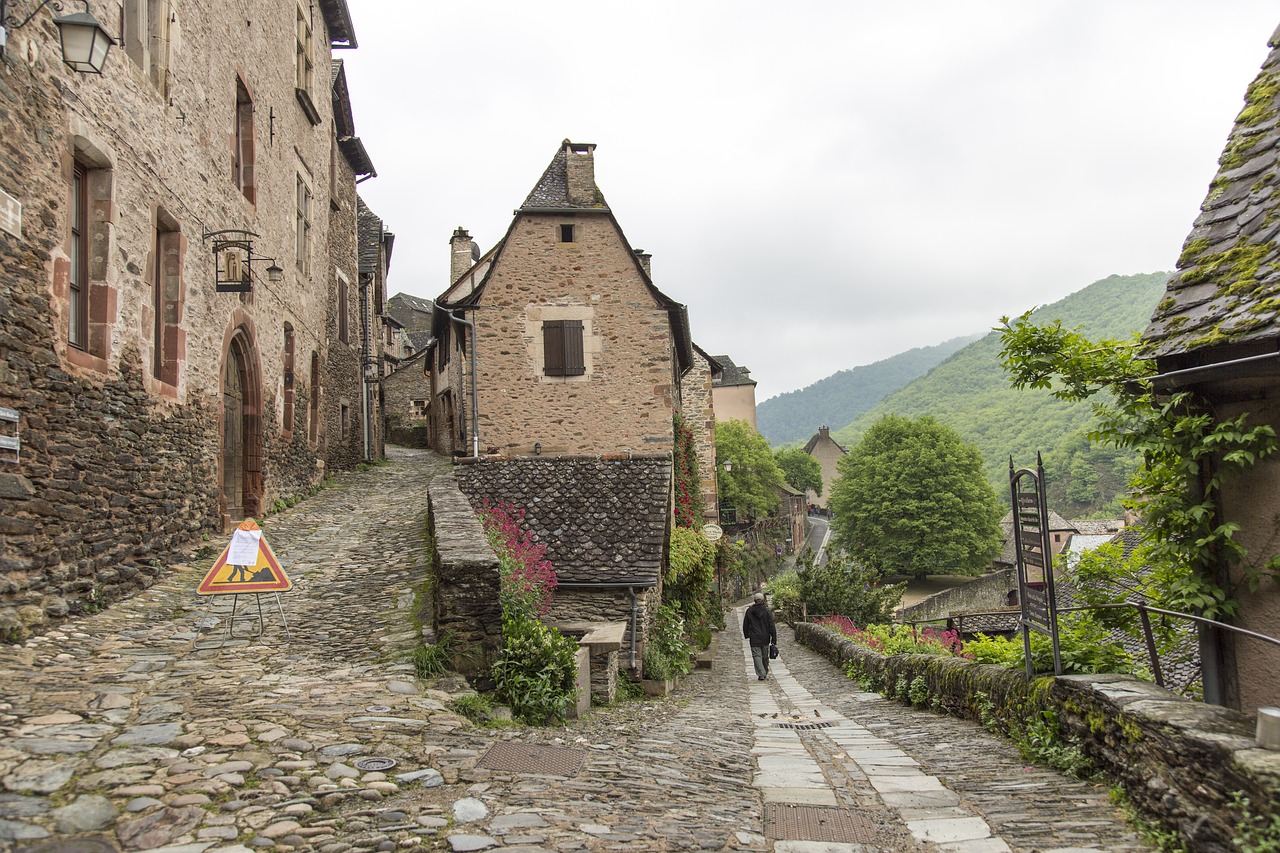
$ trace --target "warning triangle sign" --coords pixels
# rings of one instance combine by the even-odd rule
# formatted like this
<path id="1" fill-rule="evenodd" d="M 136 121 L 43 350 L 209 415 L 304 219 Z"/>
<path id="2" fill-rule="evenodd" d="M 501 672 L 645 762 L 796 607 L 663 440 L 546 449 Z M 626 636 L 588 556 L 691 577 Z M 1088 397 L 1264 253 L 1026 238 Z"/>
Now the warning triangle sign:
<path id="1" fill-rule="evenodd" d="M 245 519 L 233 533 L 231 540 L 197 588 L 197 594 L 204 595 L 239 594 L 281 592 L 290 590 L 292 585 L 267 542 L 261 530 L 253 519 Z"/>

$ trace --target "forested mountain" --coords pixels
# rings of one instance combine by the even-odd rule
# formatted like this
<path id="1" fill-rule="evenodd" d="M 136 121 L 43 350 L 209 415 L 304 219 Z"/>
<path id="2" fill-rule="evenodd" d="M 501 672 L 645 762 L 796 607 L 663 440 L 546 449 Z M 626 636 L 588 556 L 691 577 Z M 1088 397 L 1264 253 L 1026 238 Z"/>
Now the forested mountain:
<path id="1" fill-rule="evenodd" d="M 835 429 L 851 422 L 889 394 L 902 388 L 912 380 L 922 376 L 962 347 L 979 339 L 981 333 L 964 337 L 957 337 L 938 345 L 912 349 L 872 364 L 839 371 L 800 390 L 780 394 L 759 404 L 756 413 L 758 431 L 774 446 L 807 441 L 822 425 Z"/>
<path id="2" fill-rule="evenodd" d="M 1000 334 L 994 331 L 957 352 L 928 373 L 887 397 L 853 422 L 831 433 L 833 438 L 847 448 L 857 443 L 862 432 L 883 414 L 892 413 L 914 417 L 930 415 L 954 428 L 980 449 L 988 477 L 1004 500 L 1008 501 L 1008 463 L 1011 454 L 1017 467 L 1034 466 L 1037 451 L 1044 454 L 1050 507 L 1069 518 L 1118 511 L 1114 498 L 1123 492 L 1136 462 L 1131 455 L 1106 448 L 1090 448 L 1083 435 L 1093 422 L 1089 403 L 1068 403 L 1054 399 L 1044 390 L 1013 390 L 1000 366 Z M 1169 273 L 1109 277 L 1035 312 L 1032 319 L 1045 323 L 1058 318 L 1069 328 L 1081 327 L 1087 338 L 1126 339 L 1145 328 L 1158 300 L 1162 297 Z"/>

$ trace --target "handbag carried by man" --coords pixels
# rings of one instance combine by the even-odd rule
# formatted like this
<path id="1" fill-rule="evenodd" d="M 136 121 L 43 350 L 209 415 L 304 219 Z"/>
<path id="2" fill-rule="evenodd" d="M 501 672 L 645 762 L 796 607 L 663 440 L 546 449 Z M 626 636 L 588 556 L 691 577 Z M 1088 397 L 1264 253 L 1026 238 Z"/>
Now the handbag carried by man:
<path id="1" fill-rule="evenodd" d="M 770 644 L 769 649 L 769 659 L 777 659 L 779 656 L 779 652 L 778 648 L 776 644 Z"/>

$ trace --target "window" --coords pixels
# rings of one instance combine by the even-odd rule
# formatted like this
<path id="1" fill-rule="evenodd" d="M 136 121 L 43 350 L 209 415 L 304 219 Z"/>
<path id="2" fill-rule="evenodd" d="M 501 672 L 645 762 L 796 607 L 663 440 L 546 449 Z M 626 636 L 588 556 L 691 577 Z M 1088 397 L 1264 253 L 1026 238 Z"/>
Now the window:
<path id="1" fill-rule="evenodd" d="M 183 355 L 180 329 L 183 317 L 182 245 L 181 234 L 177 224 L 162 210 L 157 210 L 155 228 L 154 262 L 152 266 L 154 326 L 153 355 L 153 376 L 169 385 L 177 386 L 179 362 Z"/>
<path id="2" fill-rule="evenodd" d="M 414 417 L 427 417 L 427 399 L 415 399 L 411 401 L 411 415 Z"/>
<path id="3" fill-rule="evenodd" d="M 350 407 L 346 404 L 341 404 L 340 409 L 341 438 L 344 442 L 349 438 L 350 417 Z"/>
<path id="4" fill-rule="evenodd" d="M 291 434 L 294 427 L 294 417 L 295 375 L 294 371 L 295 349 L 295 339 L 294 330 L 290 323 L 284 323 L 284 375 L 283 379 L 284 385 L 283 401 L 284 399 L 283 430 L 286 434 Z"/>
<path id="5" fill-rule="evenodd" d="M 310 213 L 312 194 L 302 176 L 298 174 L 296 186 L 296 261 L 297 269 L 304 275 L 310 275 L 311 226 L 310 221 Z"/>
<path id="6" fill-rule="evenodd" d="M 337 330 L 339 342 L 349 343 L 349 284 L 339 273 L 337 277 Z"/>
<path id="7" fill-rule="evenodd" d="M 583 343 L 583 324 L 581 320 L 545 320 L 543 324 L 544 364 L 544 374 L 548 376 L 572 376 L 585 374 L 585 367 Z"/>
<path id="8" fill-rule="evenodd" d="M 235 133 L 233 157 L 233 180 L 236 186 L 251 203 L 255 202 L 254 177 L 254 151 L 253 104 L 243 80 L 237 79 L 236 84 Z"/>
<path id="9" fill-rule="evenodd" d="M 178 17 L 169 0 L 124 0 L 121 16 L 121 42 L 128 57 L 146 74 L 162 96 L 167 96 L 169 90 L 170 46 L 179 36 Z"/>
<path id="10" fill-rule="evenodd" d="M 313 351 L 311 355 L 310 380 L 309 431 L 309 443 L 314 446 L 318 440 L 319 411 L 320 399 L 320 361 L 318 353 Z"/>
<path id="11" fill-rule="evenodd" d="M 79 349 L 88 349 L 88 260 L 90 252 L 88 244 L 88 170 L 80 162 L 74 165 L 71 210 L 70 271 L 68 313 L 69 318 L 68 343 Z"/>
<path id="12" fill-rule="evenodd" d="M 310 7 L 306 8 L 299 4 L 296 13 L 297 26 L 296 33 L 296 49 L 297 61 L 295 85 L 298 90 L 308 94 L 312 91 L 313 75 L 313 65 L 311 45 L 312 37 L 312 29 Z"/>
<path id="13" fill-rule="evenodd" d="M 572 224 L 559 224 L 560 242 L 565 243 L 571 243 L 575 242 L 575 226 Z"/>

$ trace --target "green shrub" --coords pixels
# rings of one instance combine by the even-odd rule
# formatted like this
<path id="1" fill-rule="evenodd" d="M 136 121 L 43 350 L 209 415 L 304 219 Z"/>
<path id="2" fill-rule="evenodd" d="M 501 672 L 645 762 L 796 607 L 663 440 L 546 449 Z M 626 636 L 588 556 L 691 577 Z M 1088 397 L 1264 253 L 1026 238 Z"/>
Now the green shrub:
<path id="1" fill-rule="evenodd" d="M 689 645 L 684 641 L 684 623 L 677 608 L 672 605 L 662 605 L 658 610 L 649 632 L 645 646 L 642 664 L 645 677 L 656 680 L 671 679 L 688 673 L 691 669 Z"/>
<path id="2" fill-rule="evenodd" d="M 576 693 L 576 658 L 577 642 L 535 619 L 523 615 L 503 618 L 503 656 L 491 667 L 498 697 L 511 708 L 516 717 L 532 726 L 564 721 L 572 707 Z"/>
<path id="3" fill-rule="evenodd" d="M 455 698 L 450 704 L 452 710 L 474 723 L 482 725 L 489 722 L 491 718 L 492 706 L 488 698 L 479 694 L 467 694 Z"/>
<path id="4" fill-rule="evenodd" d="M 1063 672 L 1069 674 L 1124 673 L 1141 674 L 1141 667 L 1123 647 L 1112 641 L 1103 627 L 1081 613 L 1061 619 L 1059 625 L 1059 646 Z M 1022 637 L 1007 639 L 979 634 L 975 639 L 965 643 L 964 651 L 978 662 L 1018 668 L 1026 667 Z M 1052 642 L 1048 636 L 1039 632 L 1031 632 L 1032 665 L 1035 672 L 1053 672 Z"/>
<path id="5" fill-rule="evenodd" d="M 426 678 L 439 675 L 451 668 L 451 656 L 453 648 L 453 638 L 451 632 L 445 631 L 434 645 L 421 645 L 414 649 L 412 659 L 415 670 L 418 676 Z"/>

